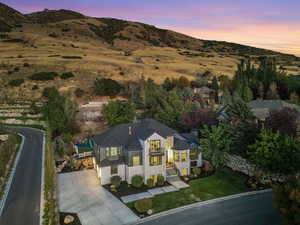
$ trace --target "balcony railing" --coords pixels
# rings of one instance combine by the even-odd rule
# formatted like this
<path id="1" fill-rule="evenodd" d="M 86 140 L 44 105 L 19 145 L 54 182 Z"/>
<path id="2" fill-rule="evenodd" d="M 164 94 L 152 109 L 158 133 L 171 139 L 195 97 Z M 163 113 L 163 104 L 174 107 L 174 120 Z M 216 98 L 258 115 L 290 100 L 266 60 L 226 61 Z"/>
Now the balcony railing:
<path id="1" fill-rule="evenodd" d="M 161 148 L 157 149 L 149 149 L 149 154 L 152 156 L 160 155 L 164 155 L 165 151 L 165 148 Z"/>

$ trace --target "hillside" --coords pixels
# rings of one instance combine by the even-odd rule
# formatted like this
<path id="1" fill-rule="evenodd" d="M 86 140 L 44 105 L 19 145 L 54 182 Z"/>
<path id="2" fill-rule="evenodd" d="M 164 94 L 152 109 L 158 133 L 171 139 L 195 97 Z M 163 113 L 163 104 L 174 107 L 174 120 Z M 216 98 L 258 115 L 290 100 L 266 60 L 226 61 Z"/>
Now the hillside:
<path id="1" fill-rule="evenodd" d="M 292 55 L 226 42 L 211 41 L 198 39 L 172 31 L 157 28 L 146 24 L 109 18 L 93 18 L 68 10 L 48 10 L 24 15 L 0 2 L 0 66 L 1 86 L 6 85 L 9 79 L 25 78 L 35 72 L 46 71 L 62 72 L 71 71 L 77 75 L 71 82 L 58 80 L 45 83 L 36 83 L 27 81 L 23 87 L 29 89 L 36 84 L 40 86 L 49 85 L 55 85 L 63 90 L 73 89 L 77 87 L 86 87 L 88 90 L 96 77 L 110 77 L 121 81 L 126 80 L 136 80 L 142 76 L 149 77 L 160 83 L 167 77 L 174 77 L 185 76 L 192 80 L 197 75 L 202 74 L 206 71 L 210 71 L 218 76 L 223 75 L 232 76 L 240 59 L 247 57 L 256 58 L 263 56 L 275 56 L 281 68 L 286 70 L 288 74 L 300 74 L 300 59 Z"/>

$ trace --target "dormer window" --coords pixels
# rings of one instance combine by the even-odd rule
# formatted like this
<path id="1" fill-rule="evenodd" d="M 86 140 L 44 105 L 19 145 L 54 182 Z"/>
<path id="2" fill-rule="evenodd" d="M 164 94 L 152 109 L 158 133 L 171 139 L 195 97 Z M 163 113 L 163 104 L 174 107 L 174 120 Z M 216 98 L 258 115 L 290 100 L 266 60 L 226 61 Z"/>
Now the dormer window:
<path id="1" fill-rule="evenodd" d="M 150 147 L 149 151 L 152 152 L 159 152 L 161 148 L 161 141 L 159 140 L 151 140 L 150 143 Z"/>

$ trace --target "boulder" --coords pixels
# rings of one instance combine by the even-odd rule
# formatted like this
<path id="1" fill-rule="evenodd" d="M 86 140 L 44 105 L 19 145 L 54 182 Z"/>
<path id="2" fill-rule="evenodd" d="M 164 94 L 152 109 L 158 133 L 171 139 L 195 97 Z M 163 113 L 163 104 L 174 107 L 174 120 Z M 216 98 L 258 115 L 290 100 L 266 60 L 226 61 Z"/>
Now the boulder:
<path id="1" fill-rule="evenodd" d="M 64 224 L 69 224 L 73 222 L 74 221 L 74 217 L 70 215 L 67 215 L 64 219 Z"/>

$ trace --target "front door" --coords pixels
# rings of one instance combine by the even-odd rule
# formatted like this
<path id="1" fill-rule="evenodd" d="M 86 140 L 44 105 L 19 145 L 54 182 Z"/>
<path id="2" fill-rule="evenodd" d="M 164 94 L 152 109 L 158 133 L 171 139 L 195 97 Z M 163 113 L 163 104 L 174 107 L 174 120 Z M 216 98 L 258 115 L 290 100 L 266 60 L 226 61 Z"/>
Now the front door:
<path id="1" fill-rule="evenodd" d="M 167 168 L 173 168 L 174 166 L 174 154 L 173 150 L 169 149 L 167 151 L 167 158 L 166 156 L 167 162 Z"/>

